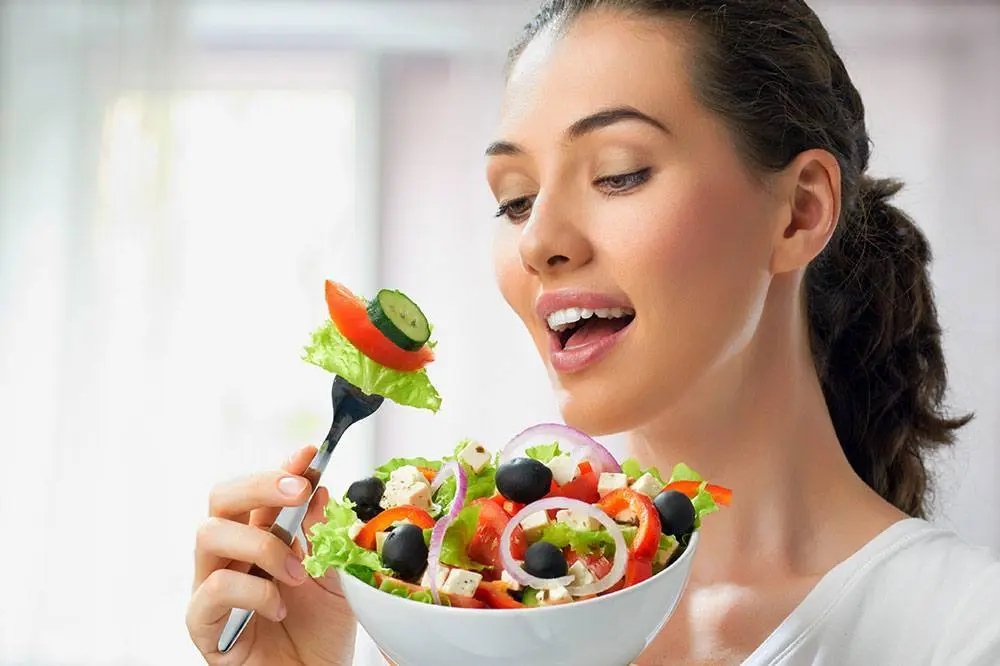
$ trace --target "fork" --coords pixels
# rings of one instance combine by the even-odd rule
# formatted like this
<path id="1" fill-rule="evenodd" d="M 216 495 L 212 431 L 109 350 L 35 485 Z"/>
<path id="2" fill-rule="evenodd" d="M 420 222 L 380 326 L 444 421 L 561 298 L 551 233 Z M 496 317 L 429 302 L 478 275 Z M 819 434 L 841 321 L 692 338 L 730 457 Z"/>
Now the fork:
<path id="1" fill-rule="evenodd" d="M 306 470 L 302 475 L 310 482 L 311 490 L 309 498 L 299 506 L 282 508 L 269 531 L 290 546 L 300 527 L 307 509 L 319 485 L 320 480 L 334 450 L 347 428 L 371 415 L 380 407 L 384 400 L 382 396 L 366 394 L 340 376 L 336 376 L 332 385 L 331 396 L 333 411 L 332 423 L 328 434 Z M 252 610 L 236 608 L 232 610 L 218 642 L 218 649 L 222 654 L 230 651 L 254 614 Z M 270 580 L 271 576 L 255 564 L 249 571 L 251 575 Z"/>

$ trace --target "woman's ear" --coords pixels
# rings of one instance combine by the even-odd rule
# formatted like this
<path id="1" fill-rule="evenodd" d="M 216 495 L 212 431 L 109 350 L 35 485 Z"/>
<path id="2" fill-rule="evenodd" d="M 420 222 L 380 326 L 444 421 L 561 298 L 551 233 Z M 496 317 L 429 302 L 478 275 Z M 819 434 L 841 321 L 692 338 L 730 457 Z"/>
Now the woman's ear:
<path id="1" fill-rule="evenodd" d="M 802 269 L 823 250 L 832 236 L 837 224 L 841 208 L 841 170 L 837 160 L 829 151 L 814 149 L 802 153 L 783 171 L 778 180 L 781 189 L 779 193 L 788 205 L 781 208 L 789 212 L 776 226 L 770 269 L 773 275 Z"/>

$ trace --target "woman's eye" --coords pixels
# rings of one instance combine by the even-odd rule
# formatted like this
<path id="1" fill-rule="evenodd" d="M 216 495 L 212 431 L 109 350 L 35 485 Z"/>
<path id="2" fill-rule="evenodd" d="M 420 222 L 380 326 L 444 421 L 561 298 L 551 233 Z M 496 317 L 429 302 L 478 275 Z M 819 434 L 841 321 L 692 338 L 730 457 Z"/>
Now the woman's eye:
<path id="1" fill-rule="evenodd" d="M 602 189 L 606 194 L 612 195 L 624 193 L 646 182 L 649 178 L 651 168 L 645 168 L 638 171 L 625 174 L 614 175 L 601 178 L 595 181 L 595 185 Z"/>
<path id="2" fill-rule="evenodd" d="M 507 217 L 509 221 L 516 223 L 525 220 L 530 214 L 533 201 L 533 197 L 522 197 L 505 201 L 501 203 L 496 213 L 495 217 Z"/>

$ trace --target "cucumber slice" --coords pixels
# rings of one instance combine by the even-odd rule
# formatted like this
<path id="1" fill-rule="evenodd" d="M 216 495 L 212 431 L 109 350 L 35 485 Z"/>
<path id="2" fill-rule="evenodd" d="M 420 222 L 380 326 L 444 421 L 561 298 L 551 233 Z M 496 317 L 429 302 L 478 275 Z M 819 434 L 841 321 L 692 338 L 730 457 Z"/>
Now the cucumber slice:
<path id="1" fill-rule="evenodd" d="M 400 291 L 383 289 L 370 302 L 367 309 L 369 318 L 376 328 L 398 347 L 407 351 L 415 351 L 421 348 L 430 338 L 430 327 L 426 318 L 418 306 Z"/>

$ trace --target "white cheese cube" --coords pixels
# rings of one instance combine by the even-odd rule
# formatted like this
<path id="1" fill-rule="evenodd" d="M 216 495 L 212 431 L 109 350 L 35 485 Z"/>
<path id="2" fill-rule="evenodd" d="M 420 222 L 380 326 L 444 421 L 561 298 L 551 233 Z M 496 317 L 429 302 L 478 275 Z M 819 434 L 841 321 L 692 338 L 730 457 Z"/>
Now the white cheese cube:
<path id="1" fill-rule="evenodd" d="M 595 578 L 592 573 L 581 560 L 576 560 L 570 568 L 569 566 L 568 573 L 574 576 L 574 585 L 578 586 L 583 585 L 588 585 L 594 582 Z"/>
<path id="2" fill-rule="evenodd" d="M 605 472 L 600 475 L 598 485 L 598 492 L 601 497 L 616 489 L 628 487 L 628 476 L 622 473 L 609 473 Z"/>
<path id="3" fill-rule="evenodd" d="M 556 518 L 557 522 L 565 523 L 574 529 L 580 531 L 597 531 L 602 525 L 596 518 L 580 512 L 563 509 L 556 512 Z"/>
<path id="4" fill-rule="evenodd" d="M 548 514 L 544 511 L 540 511 L 527 516 L 522 520 L 521 527 L 527 539 L 531 541 L 540 537 L 544 529 L 549 523 Z"/>
<path id="5" fill-rule="evenodd" d="M 616 516 L 614 518 L 616 522 L 625 524 L 638 525 L 638 519 L 636 513 L 632 509 L 628 508 L 622 511 Z"/>
<path id="6" fill-rule="evenodd" d="M 478 474 L 491 462 L 492 457 L 489 451 L 482 445 L 476 442 L 471 442 L 460 452 L 458 458 L 472 469 L 474 473 Z"/>
<path id="7" fill-rule="evenodd" d="M 348 535 L 351 540 L 355 540 L 358 535 L 363 528 L 365 523 L 358 518 L 348 529 Z"/>
<path id="8" fill-rule="evenodd" d="M 451 570 L 448 574 L 444 583 L 441 587 L 441 591 L 447 594 L 466 597 L 473 597 L 476 590 L 482 578 L 481 574 L 456 568 Z"/>
<path id="9" fill-rule="evenodd" d="M 431 511 L 431 499 L 430 486 L 425 483 L 417 482 L 404 485 L 391 480 L 386 486 L 385 492 L 379 505 L 385 509 L 406 505 L 412 505 L 427 511 Z"/>
<path id="10" fill-rule="evenodd" d="M 376 544 L 376 549 L 377 553 L 381 554 L 384 544 L 385 540 L 390 532 L 378 532 L 375 534 Z"/>
<path id="11" fill-rule="evenodd" d="M 550 590 L 538 590 L 537 599 L 540 606 L 558 605 L 570 602 L 572 598 L 566 587 L 560 586 Z"/>
<path id="12" fill-rule="evenodd" d="M 507 585 L 509 590 L 513 591 L 517 591 L 521 590 L 521 585 L 508 574 L 505 569 L 501 574 L 501 581 Z"/>
<path id="13" fill-rule="evenodd" d="M 634 482 L 631 487 L 634 491 L 648 496 L 652 498 L 657 496 L 661 491 L 664 486 L 649 473 L 645 473 Z"/>
<path id="14" fill-rule="evenodd" d="M 569 455 L 561 455 L 553 458 L 548 464 L 549 467 L 557 484 L 564 485 L 572 481 L 576 476 L 579 468 L 573 462 Z"/>
<path id="15" fill-rule="evenodd" d="M 438 589 L 442 588 L 451 570 L 449 567 L 439 564 L 437 569 L 436 582 Z M 430 572 L 429 569 L 425 571 L 421 580 L 421 586 L 429 588 L 430 586 Z"/>
<path id="16" fill-rule="evenodd" d="M 429 486 L 429 483 L 424 475 L 416 466 L 408 465 L 395 469 L 390 475 L 390 482 L 397 481 L 404 485 L 409 485 L 413 483 L 422 483 Z"/>
<path id="17" fill-rule="evenodd" d="M 679 544 L 675 541 L 672 547 L 668 549 L 659 549 L 654 557 L 654 564 L 661 567 L 665 565 L 673 555 L 675 551 L 679 548 Z"/>

